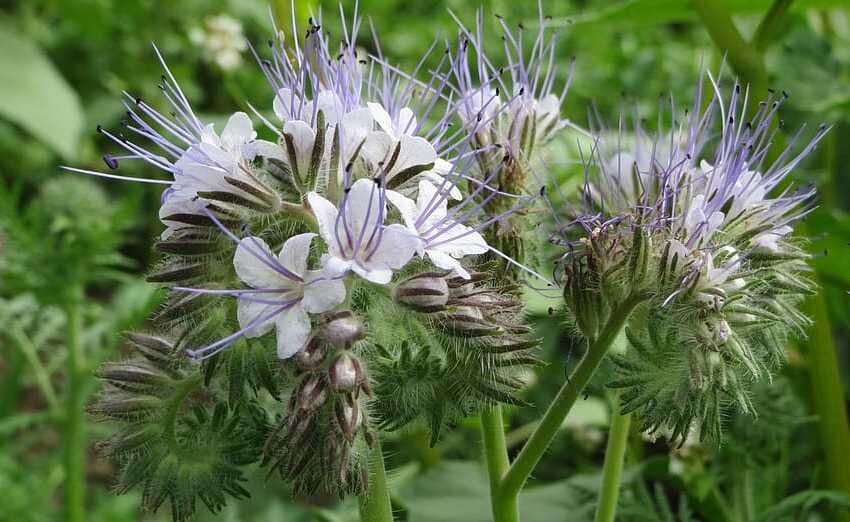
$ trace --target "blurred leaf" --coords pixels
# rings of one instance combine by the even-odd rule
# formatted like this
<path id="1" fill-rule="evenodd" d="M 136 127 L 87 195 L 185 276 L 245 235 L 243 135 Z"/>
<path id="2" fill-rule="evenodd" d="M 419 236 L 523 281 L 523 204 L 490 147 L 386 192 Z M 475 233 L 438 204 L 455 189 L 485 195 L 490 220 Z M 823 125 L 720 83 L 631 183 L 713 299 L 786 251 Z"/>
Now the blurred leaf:
<path id="1" fill-rule="evenodd" d="M 8 27 L 0 27 L 0 111 L 0 115 L 18 124 L 51 147 L 67 160 L 75 160 L 84 119 L 78 96 L 39 48 L 31 42 L 19 36 Z"/>
<path id="2" fill-rule="evenodd" d="M 628 0 L 585 12 L 577 16 L 561 21 L 575 26 L 588 25 L 625 26 L 630 27 L 646 25 L 653 25 L 695 20 L 697 15 L 690 2 L 681 0 Z M 764 14 L 774 2 L 771 0 L 724 0 L 723 3 L 732 14 Z M 846 0 L 798 0 L 791 5 L 793 10 L 824 9 L 835 7 L 846 7 Z"/>
<path id="3" fill-rule="evenodd" d="M 408 511 L 408 522 L 454 522 L 460 520 L 467 522 L 488 522 L 492 520 L 490 506 L 488 482 L 481 464 L 470 461 L 445 461 L 412 480 L 399 491 L 399 498 Z M 595 507 L 595 499 L 601 480 L 599 473 L 589 474 L 577 474 L 568 479 L 525 489 L 521 495 L 520 506 L 525 522 L 550 522 L 556 520 L 588 520 L 592 518 Z M 636 468 L 624 472 L 623 484 L 630 484 L 636 476 Z"/>
<path id="4" fill-rule="evenodd" d="M 850 510 L 850 496 L 841 492 L 818 490 L 810 490 L 791 495 L 772 507 L 763 512 L 757 517 L 756 522 L 774 522 L 802 520 L 816 507 L 820 504 L 826 504 L 846 510 Z"/>

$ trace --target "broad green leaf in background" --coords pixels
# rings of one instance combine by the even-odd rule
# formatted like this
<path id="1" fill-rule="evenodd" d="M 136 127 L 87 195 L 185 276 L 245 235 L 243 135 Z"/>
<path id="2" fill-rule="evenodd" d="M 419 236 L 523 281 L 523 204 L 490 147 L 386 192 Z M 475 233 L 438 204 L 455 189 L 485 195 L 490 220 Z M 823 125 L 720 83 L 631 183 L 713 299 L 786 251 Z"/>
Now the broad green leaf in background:
<path id="1" fill-rule="evenodd" d="M 84 122 L 84 116 L 78 96 L 45 55 L 35 44 L 17 34 L 7 26 L 0 25 L 0 117 L 16 123 L 57 152 L 66 160 L 76 160 L 78 146 Z"/>

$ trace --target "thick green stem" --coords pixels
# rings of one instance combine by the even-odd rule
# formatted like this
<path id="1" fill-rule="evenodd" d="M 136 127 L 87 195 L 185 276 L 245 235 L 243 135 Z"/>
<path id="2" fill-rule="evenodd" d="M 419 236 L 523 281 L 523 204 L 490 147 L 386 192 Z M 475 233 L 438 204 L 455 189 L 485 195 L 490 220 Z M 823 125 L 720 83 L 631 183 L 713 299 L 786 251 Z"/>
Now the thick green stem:
<path id="1" fill-rule="evenodd" d="M 392 522 L 393 518 L 384 460 L 379 437 L 376 437 L 368 455 L 369 465 L 369 481 L 367 491 L 360 496 L 360 504 L 359 509 L 362 522 Z"/>
<path id="2" fill-rule="evenodd" d="M 774 0 L 769 10 L 762 19 L 758 26 L 752 41 L 756 50 L 760 52 L 764 52 L 779 30 L 781 24 L 794 0 Z"/>
<path id="3" fill-rule="evenodd" d="M 819 294 L 810 298 L 806 306 L 806 312 L 813 322 L 805 347 L 811 393 L 812 410 L 817 414 L 817 429 L 824 457 L 823 464 L 825 471 L 826 487 L 850 494 L 850 426 L 844 402 L 844 395 L 834 341 L 826 303 L 823 296 Z M 850 521 L 850 513 L 832 513 L 830 519 L 845 522 Z"/>
<path id="4" fill-rule="evenodd" d="M 510 465 L 507 450 L 501 406 L 496 406 L 492 409 L 482 412 L 481 421 L 482 437 L 490 485 L 491 502 L 494 521 L 499 522 L 518 522 L 519 517 L 517 497 L 513 497 L 513 502 L 508 501 L 501 505 L 498 500 L 500 484 Z"/>
<path id="5" fill-rule="evenodd" d="M 65 429 L 63 434 L 64 448 L 65 480 L 64 488 L 65 498 L 65 521 L 70 522 L 84 522 L 86 518 L 85 513 L 85 460 L 86 448 L 84 426 L 84 377 L 83 373 L 84 363 L 80 343 L 81 322 L 80 307 L 82 296 L 82 289 L 76 288 L 70 291 L 66 306 L 67 326 L 66 348 L 67 352 L 67 376 Z"/>
<path id="6" fill-rule="evenodd" d="M 730 15 L 720 0 L 692 0 L 694 6 L 702 21 L 716 45 L 725 53 L 728 61 L 744 83 L 748 84 L 753 94 L 751 98 L 756 102 L 767 93 L 768 79 L 761 54 L 743 38 L 734 23 Z"/>
<path id="7" fill-rule="evenodd" d="M 634 309 L 644 298 L 640 296 L 631 296 L 612 312 L 607 322 L 598 337 L 590 342 L 586 353 L 572 374 L 562 387 L 542 418 L 534 432 L 524 446 L 506 474 L 499 489 L 498 510 L 503 511 L 516 504 L 519 493 L 536 465 L 551 443 L 569 412 L 589 381 L 620 332 Z"/>
<path id="8" fill-rule="evenodd" d="M 619 404 L 617 404 L 613 413 L 604 460 L 602 482 L 595 518 L 595 522 L 613 522 L 615 518 L 625 453 L 626 451 L 631 420 L 631 414 L 621 415 L 619 411 Z"/>

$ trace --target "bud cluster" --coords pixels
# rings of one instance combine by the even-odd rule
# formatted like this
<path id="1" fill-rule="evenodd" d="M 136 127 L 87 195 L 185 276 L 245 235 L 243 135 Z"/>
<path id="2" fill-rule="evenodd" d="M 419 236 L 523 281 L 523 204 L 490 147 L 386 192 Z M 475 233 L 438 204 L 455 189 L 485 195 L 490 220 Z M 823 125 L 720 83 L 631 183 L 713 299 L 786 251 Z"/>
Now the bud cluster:
<path id="1" fill-rule="evenodd" d="M 266 441 L 265 460 L 285 478 L 293 483 L 297 492 L 303 495 L 327 494 L 334 496 L 361 491 L 366 486 L 367 474 L 363 459 L 364 447 L 372 444 L 372 437 L 366 421 L 367 411 L 366 399 L 372 394 L 364 362 L 358 354 L 365 336 L 364 326 L 353 313 L 348 310 L 326 314 L 321 319 L 321 325 L 308 342 L 307 347 L 293 358 L 296 383 L 289 395 L 284 414 Z"/>

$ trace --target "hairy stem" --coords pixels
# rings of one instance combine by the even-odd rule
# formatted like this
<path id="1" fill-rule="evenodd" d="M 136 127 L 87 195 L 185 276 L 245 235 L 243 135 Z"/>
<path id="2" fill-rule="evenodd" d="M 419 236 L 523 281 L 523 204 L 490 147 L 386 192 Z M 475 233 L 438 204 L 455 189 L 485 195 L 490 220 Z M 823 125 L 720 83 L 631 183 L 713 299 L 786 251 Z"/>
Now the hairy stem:
<path id="1" fill-rule="evenodd" d="M 369 451 L 369 479 L 367 491 L 361 495 L 359 509 L 362 522 L 393 522 L 392 510 L 383 455 L 380 442 L 380 438 L 376 436 L 373 444 Z"/>
<path id="2" fill-rule="evenodd" d="M 619 404 L 616 404 L 613 412 L 604 461 L 602 483 L 594 522 L 613 522 L 615 518 L 621 478 L 631 421 L 631 414 L 621 415 L 619 411 Z"/>
<path id="3" fill-rule="evenodd" d="M 82 522 L 86 521 L 85 506 L 85 452 L 86 448 L 84 424 L 84 361 L 80 343 L 81 323 L 80 306 L 82 298 L 82 288 L 76 287 L 70 290 L 65 307 L 67 324 L 67 337 L 66 341 L 67 357 L 67 375 L 65 431 L 63 435 L 65 476 L 64 492 L 65 496 L 65 520 L 69 522 Z"/>
<path id="4" fill-rule="evenodd" d="M 513 502 L 507 501 L 504 505 L 500 505 L 499 498 L 499 490 L 501 481 L 508 469 L 510 464 L 507 451 L 502 412 L 501 407 L 497 405 L 492 409 L 482 412 L 481 419 L 482 440 L 487 464 L 487 468 L 490 484 L 491 503 L 494 522 L 518 522 L 519 518 L 517 498 L 513 497 Z"/>
<path id="5" fill-rule="evenodd" d="M 590 342 L 586 353 L 572 374 L 562 387 L 542 418 L 539 424 L 520 452 L 503 479 L 498 493 L 499 511 L 504 510 L 517 503 L 519 493 L 534 468 L 548 448 L 575 402 L 595 372 L 603 358 L 619 334 L 635 307 L 644 300 L 644 296 L 630 296 L 622 304 L 612 311 L 604 327 L 598 337 Z"/>
<path id="6" fill-rule="evenodd" d="M 202 374 L 197 372 L 180 381 L 175 388 L 174 393 L 168 400 L 162 420 L 163 432 L 163 436 L 172 452 L 178 452 L 178 447 L 176 435 L 176 418 L 184 401 L 193 390 L 202 383 Z"/>

